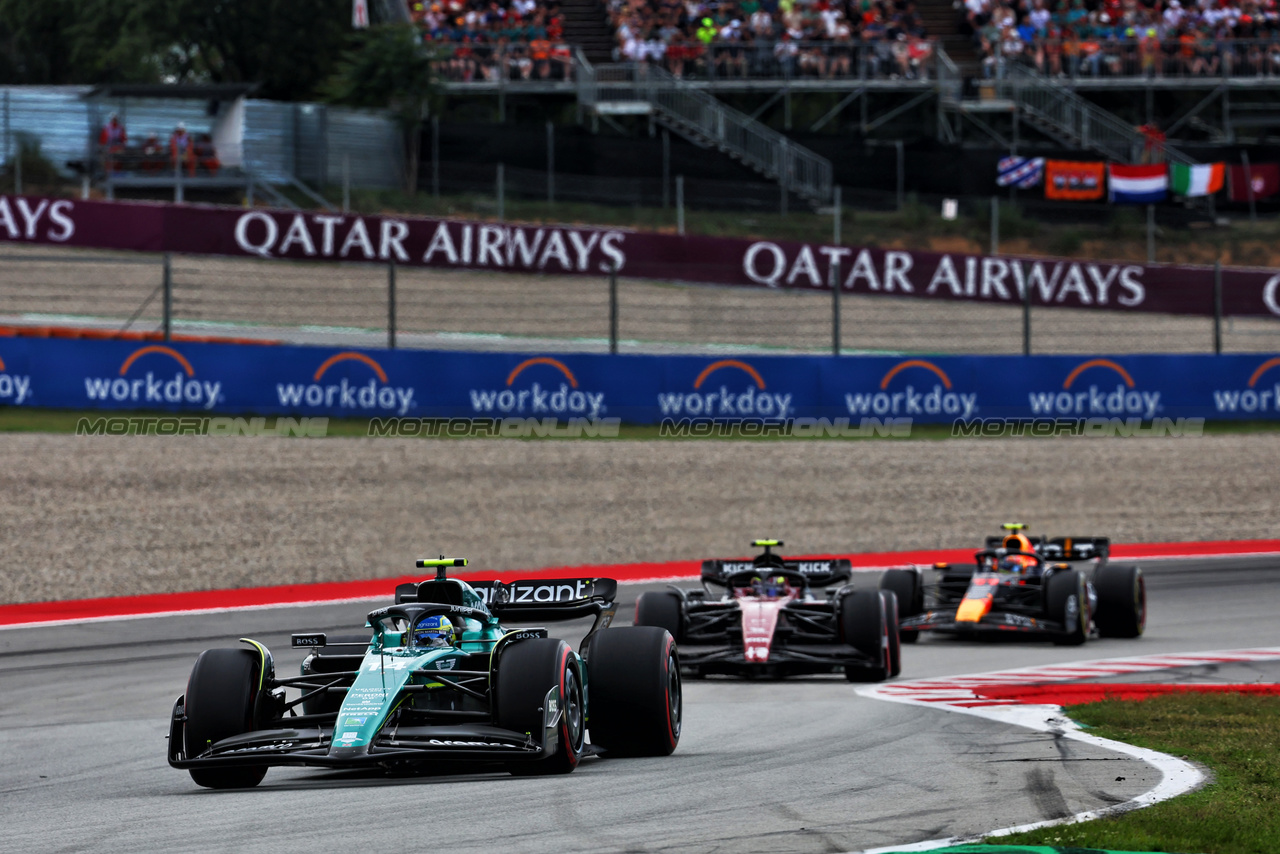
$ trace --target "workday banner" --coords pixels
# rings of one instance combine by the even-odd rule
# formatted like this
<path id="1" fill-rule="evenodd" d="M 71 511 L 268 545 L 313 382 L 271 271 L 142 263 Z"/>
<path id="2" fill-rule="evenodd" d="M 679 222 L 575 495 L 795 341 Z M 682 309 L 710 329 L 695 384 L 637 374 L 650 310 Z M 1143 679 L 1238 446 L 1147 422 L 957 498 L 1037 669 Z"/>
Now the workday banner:
<path id="1" fill-rule="evenodd" d="M 282 415 L 366 418 L 617 419 L 627 423 L 652 424 L 666 420 L 773 421 L 798 418 L 847 418 L 854 426 L 866 419 L 911 419 L 911 423 L 947 423 L 995 418 L 1033 419 L 1134 418 L 1280 419 L 1280 355 L 1229 355 L 848 357 L 810 356 L 746 356 L 732 359 L 695 356 L 479 353 L 191 343 L 153 343 L 0 337 L 0 406 L 233 415 Z"/>
<path id="2" fill-rule="evenodd" d="M 126 250 L 328 262 L 394 263 L 407 266 L 537 274 L 601 276 L 614 269 L 627 277 L 760 288 L 829 291 L 831 271 L 838 270 L 841 292 L 958 302 L 1019 304 L 1028 289 L 1034 306 L 1211 316 L 1214 310 L 1212 269 L 1072 259 L 1029 259 L 751 239 L 686 236 L 574 226 L 526 225 L 420 218 L 201 206 L 0 196 L 0 241 Z M 1223 311 L 1230 316 L 1280 317 L 1280 271 L 1229 269 L 1222 272 Z"/>

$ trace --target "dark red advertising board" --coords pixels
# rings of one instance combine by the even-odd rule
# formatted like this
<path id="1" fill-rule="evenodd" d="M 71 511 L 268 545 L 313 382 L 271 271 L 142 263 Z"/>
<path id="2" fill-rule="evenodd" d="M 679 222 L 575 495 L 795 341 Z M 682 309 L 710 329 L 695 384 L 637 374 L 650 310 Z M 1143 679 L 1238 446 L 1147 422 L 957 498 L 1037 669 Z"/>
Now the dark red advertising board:
<path id="1" fill-rule="evenodd" d="M 834 266 L 843 292 L 982 303 L 1017 303 L 1027 282 L 1035 305 L 1195 315 L 1213 314 L 1213 272 L 1211 268 L 1070 259 L 1015 258 L 748 239 L 689 236 L 574 226 L 528 225 L 388 216 L 0 196 L 0 238 L 13 242 L 151 252 L 166 252 L 313 261 L 388 262 L 411 266 L 544 274 L 603 275 L 613 268 L 626 277 L 760 288 L 830 290 Z M 1280 271 L 1232 268 L 1222 272 L 1224 314 L 1280 317 Z"/>

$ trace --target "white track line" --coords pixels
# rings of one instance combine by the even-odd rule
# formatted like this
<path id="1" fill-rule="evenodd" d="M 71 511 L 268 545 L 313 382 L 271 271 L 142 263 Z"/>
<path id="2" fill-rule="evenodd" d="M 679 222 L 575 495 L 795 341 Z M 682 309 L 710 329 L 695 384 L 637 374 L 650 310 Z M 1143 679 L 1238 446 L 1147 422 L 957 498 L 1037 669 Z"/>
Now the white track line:
<path id="1" fill-rule="evenodd" d="M 1083 812 L 1068 817 L 997 829 L 981 834 L 866 849 L 855 854 L 887 854 L 891 852 L 917 852 L 979 841 L 986 837 L 997 837 L 1052 826 L 1086 821 L 1142 808 L 1193 790 L 1205 781 L 1203 773 L 1190 763 L 1163 753 L 1084 733 L 1057 705 L 1027 704 L 979 697 L 972 689 L 988 684 L 1037 684 L 1078 681 L 1084 678 L 1171 669 L 1209 664 L 1280 660 L 1280 647 L 1144 656 L 1076 662 L 1053 666 L 1029 667 L 997 672 L 860 687 L 857 694 L 884 701 L 945 710 L 1050 733 L 1140 759 L 1161 771 L 1162 779 L 1156 787 L 1121 804 Z"/>

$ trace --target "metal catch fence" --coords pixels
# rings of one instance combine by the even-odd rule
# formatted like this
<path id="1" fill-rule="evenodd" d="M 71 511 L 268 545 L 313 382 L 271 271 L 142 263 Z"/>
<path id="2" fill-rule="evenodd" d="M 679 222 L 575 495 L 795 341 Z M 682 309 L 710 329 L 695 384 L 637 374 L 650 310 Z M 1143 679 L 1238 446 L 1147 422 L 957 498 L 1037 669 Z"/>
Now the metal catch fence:
<path id="1" fill-rule="evenodd" d="M 353 264 L 317 264 L 201 257 L 9 250 L 0 259 L 0 324 L 21 331 L 54 326 L 73 336 L 76 330 L 151 332 L 342 346 L 563 352 L 993 354 L 1031 352 L 1037 354 L 1243 352 L 1280 351 L 1280 319 L 1157 315 L 1012 304 L 978 304 L 856 293 L 709 286 L 605 276 L 536 276 Z M 1206 306 L 1212 302 L 1212 271 L 1206 272 Z"/>

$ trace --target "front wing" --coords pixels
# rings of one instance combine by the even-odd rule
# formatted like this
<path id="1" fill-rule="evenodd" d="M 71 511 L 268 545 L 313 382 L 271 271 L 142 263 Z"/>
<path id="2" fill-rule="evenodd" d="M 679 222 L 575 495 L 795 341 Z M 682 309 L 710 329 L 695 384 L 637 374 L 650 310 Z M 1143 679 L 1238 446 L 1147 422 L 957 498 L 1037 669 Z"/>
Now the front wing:
<path id="1" fill-rule="evenodd" d="M 770 649 L 767 661 L 748 659 L 743 645 L 730 643 L 723 646 L 702 646 L 685 643 L 681 647 L 681 664 L 683 671 L 695 673 L 746 676 L 765 674 L 782 676 L 830 673 L 840 669 L 872 678 L 883 678 L 882 667 L 878 662 L 850 646 L 838 644 L 814 644 L 775 646 Z"/>
<path id="2" fill-rule="evenodd" d="M 360 768 L 446 761 L 484 763 L 540 760 L 554 754 L 559 745 L 558 726 L 561 710 L 544 710 L 544 728 L 540 738 L 488 725 L 470 723 L 456 726 L 387 726 L 380 730 L 369 745 L 347 747 L 334 743 L 332 726 L 287 727 L 288 717 L 277 722 L 281 728 L 257 730 L 218 741 L 198 756 L 187 756 L 183 753 L 185 718 L 184 697 L 179 697 L 174 705 L 169 734 L 168 759 L 170 766 L 182 769 L 239 766 L 311 766 L 329 768 Z"/>
<path id="3" fill-rule="evenodd" d="M 958 608 L 929 610 L 917 615 L 900 618 L 899 630 L 934 631 L 962 634 L 969 634 L 990 632 L 1052 635 L 1064 632 L 1063 623 L 1011 612 L 991 611 L 976 622 L 956 620 Z"/>

